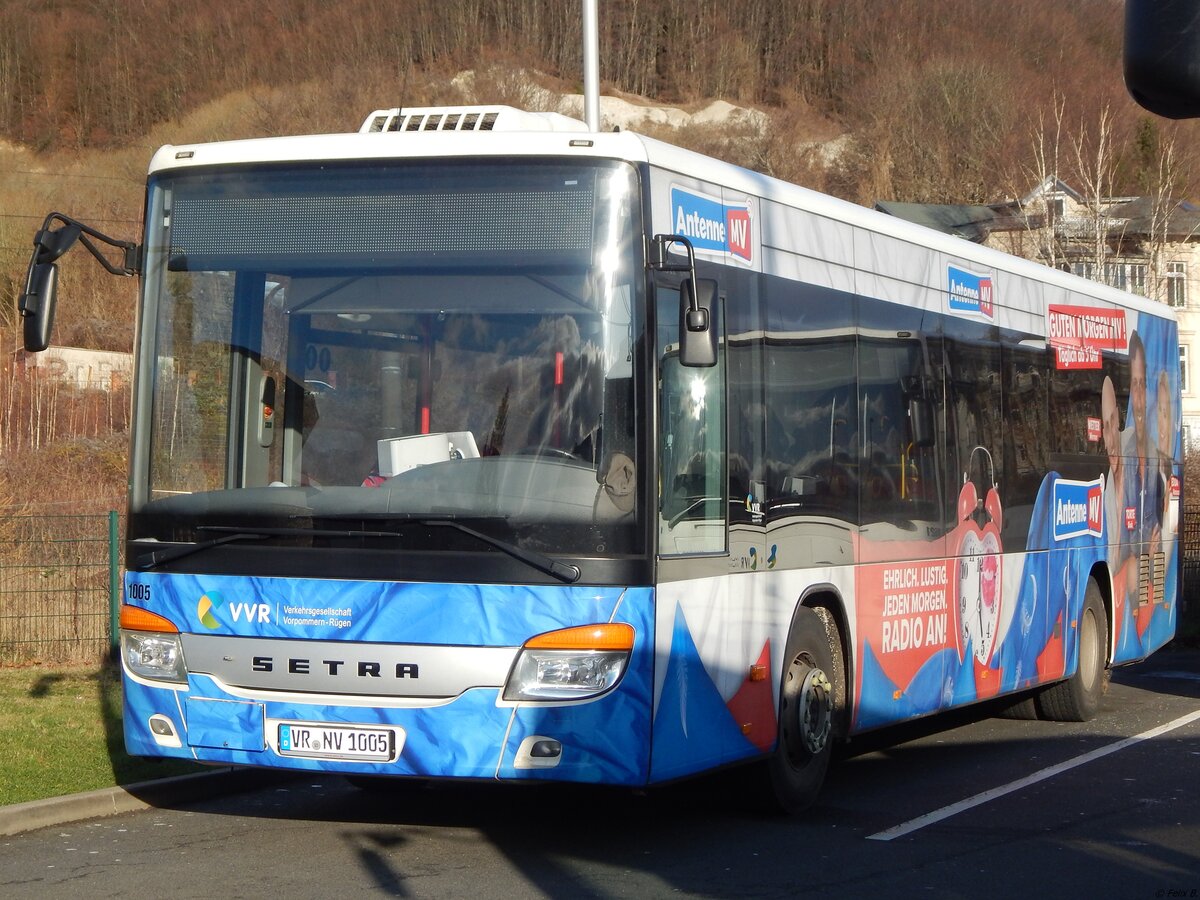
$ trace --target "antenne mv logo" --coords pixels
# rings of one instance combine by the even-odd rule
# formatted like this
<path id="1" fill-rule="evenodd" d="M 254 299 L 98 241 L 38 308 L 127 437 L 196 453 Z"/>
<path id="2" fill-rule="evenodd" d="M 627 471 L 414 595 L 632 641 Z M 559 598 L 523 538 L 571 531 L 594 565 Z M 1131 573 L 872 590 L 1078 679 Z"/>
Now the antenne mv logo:
<path id="1" fill-rule="evenodd" d="M 671 190 L 672 220 L 673 231 L 690 239 L 695 250 L 702 252 L 727 253 L 748 263 L 752 261 L 752 219 L 749 201 L 731 202 L 674 185 Z"/>
<path id="2" fill-rule="evenodd" d="M 948 306 L 950 310 L 978 315 L 988 319 L 993 319 L 995 314 L 994 307 L 995 299 L 994 282 L 990 275 L 984 275 L 964 270 L 950 264 L 947 269 L 948 283 Z"/>
<path id="3" fill-rule="evenodd" d="M 1103 477 L 1091 482 L 1082 482 L 1059 479 L 1053 485 L 1053 536 L 1056 541 L 1086 535 L 1103 537 Z"/>

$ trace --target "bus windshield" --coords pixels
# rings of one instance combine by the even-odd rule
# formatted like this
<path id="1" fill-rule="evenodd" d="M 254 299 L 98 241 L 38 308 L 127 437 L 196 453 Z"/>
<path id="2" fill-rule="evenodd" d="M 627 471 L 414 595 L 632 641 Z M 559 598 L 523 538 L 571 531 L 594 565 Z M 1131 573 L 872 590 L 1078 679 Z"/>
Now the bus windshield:
<path id="1" fill-rule="evenodd" d="M 154 382 L 139 391 L 130 530 L 133 539 L 200 540 L 204 526 L 395 531 L 407 521 L 454 520 L 488 536 L 540 552 L 588 555 L 634 551 L 635 491 L 639 469 L 632 359 L 642 293 L 636 172 L 628 165 L 598 161 L 440 162 L 273 166 L 169 173 L 152 178 L 147 226 L 146 291 L 140 344 L 143 378 Z"/>

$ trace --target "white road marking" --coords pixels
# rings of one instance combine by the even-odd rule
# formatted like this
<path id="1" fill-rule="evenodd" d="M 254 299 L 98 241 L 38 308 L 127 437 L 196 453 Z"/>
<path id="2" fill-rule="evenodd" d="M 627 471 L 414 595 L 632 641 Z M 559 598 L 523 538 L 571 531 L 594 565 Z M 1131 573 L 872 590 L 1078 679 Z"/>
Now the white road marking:
<path id="1" fill-rule="evenodd" d="M 1181 680 L 1200 681 L 1200 673 L 1196 672 L 1174 671 L 1168 671 L 1164 670 L 1139 673 L 1139 677 L 1146 678 L 1156 678 L 1176 680 Z"/>
<path id="2" fill-rule="evenodd" d="M 1182 727 L 1200 718 L 1200 710 L 1196 710 L 1170 722 L 1134 736 L 1123 739 L 1039 771 L 1016 781 L 986 791 L 867 837 L 868 840 L 889 841 L 951 817 L 959 813 L 1052 777 L 1074 768 Z"/>

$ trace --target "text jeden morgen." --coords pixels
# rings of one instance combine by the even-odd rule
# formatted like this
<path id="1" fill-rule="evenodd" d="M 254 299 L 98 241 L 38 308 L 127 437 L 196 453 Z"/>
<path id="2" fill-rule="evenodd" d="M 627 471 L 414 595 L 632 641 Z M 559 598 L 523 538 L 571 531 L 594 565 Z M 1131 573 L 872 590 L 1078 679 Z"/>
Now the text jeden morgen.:
<path id="1" fill-rule="evenodd" d="M 882 575 L 883 596 L 881 652 L 890 653 L 923 647 L 941 646 L 945 643 L 947 635 L 946 613 L 948 609 L 947 585 L 949 580 L 947 563 L 885 568 Z"/>

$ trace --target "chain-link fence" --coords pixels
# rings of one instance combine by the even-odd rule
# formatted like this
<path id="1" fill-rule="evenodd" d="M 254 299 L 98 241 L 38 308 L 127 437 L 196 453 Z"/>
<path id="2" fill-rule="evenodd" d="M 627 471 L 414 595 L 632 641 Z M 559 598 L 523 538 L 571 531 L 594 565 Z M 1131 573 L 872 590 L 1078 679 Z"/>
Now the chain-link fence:
<path id="1" fill-rule="evenodd" d="M 1193 644 L 1200 642 L 1200 506 L 1185 507 L 1182 515 L 1180 588 L 1179 597 L 1179 614 L 1177 624 L 1177 639 Z"/>
<path id="2" fill-rule="evenodd" d="M 119 593 L 119 520 L 115 511 L 105 515 L 21 515 L 0 517 L 0 664 L 94 662 L 110 652 L 114 631 L 113 620 Z"/>

